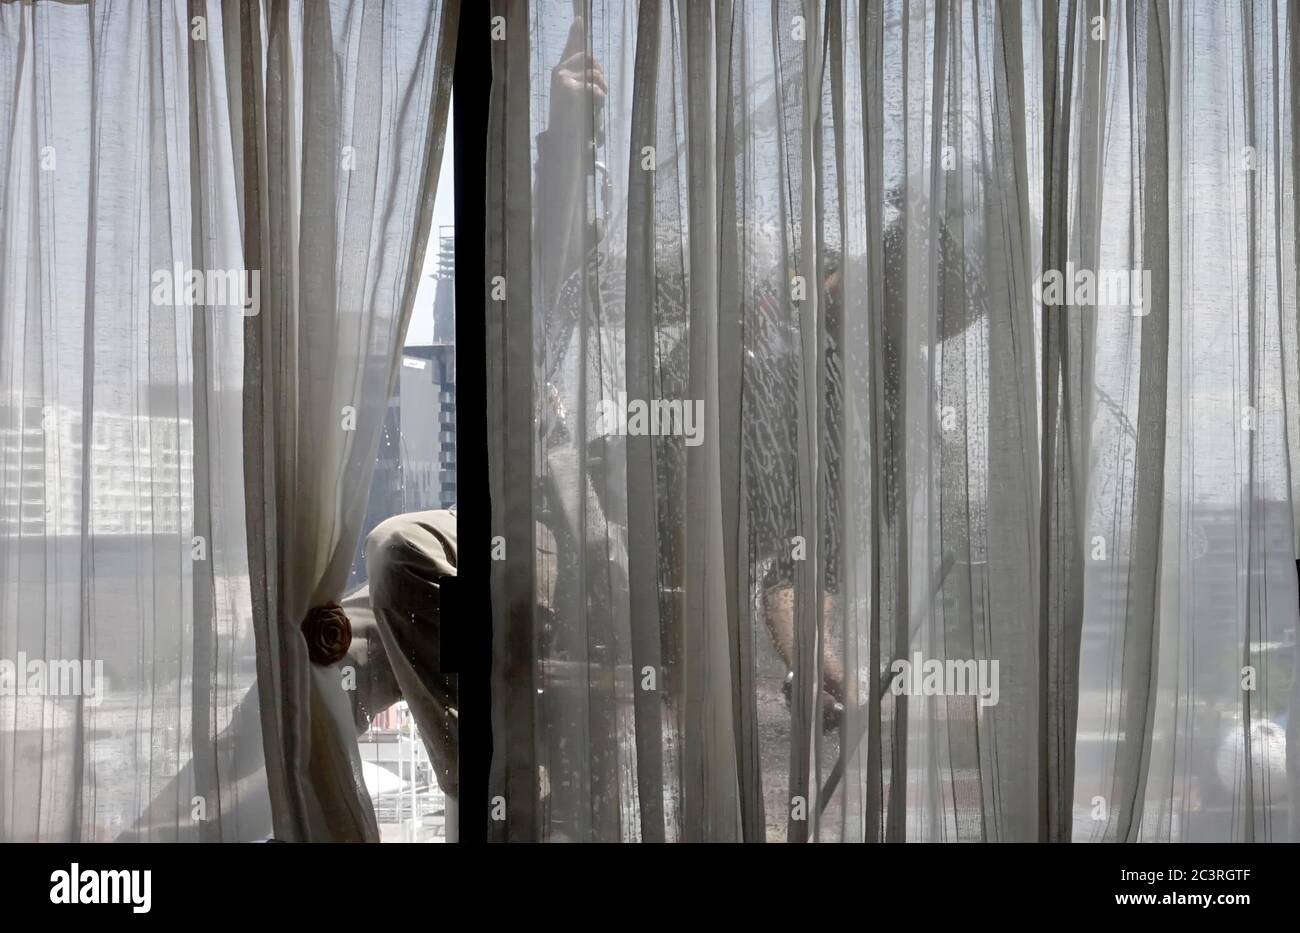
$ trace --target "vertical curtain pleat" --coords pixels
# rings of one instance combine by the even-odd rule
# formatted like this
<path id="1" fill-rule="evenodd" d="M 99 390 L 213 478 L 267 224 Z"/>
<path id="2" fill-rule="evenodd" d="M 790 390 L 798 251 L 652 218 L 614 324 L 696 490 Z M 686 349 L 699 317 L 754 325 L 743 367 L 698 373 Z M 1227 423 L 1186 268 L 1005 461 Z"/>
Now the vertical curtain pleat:
<path id="1" fill-rule="evenodd" d="M 236 715 L 253 679 L 253 634 L 249 619 L 242 488 L 237 480 L 242 318 L 232 304 L 202 292 L 186 296 L 186 270 L 239 268 L 241 262 L 223 61 L 223 19 L 205 4 L 153 2 L 145 4 L 11 4 L 0 10 L 0 34 L 4 240 L 0 256 L 0 461 L 0 655 L 8 665 L 34 661 L 54 671 L 81 664 L 81 682 L 74 694 L 15 695 L 11 681 L 0 700 L 0 837 L 5 840 L 247 840 L 265 834 L 266 794 L 243 783 L 263 762 L 258 724 Z M 194 16 L 207 18 L 213 46 L 191 32 Z"/>
<path id="2" fill-rule="evenodd" d="M 654 396 L 655 197 L 654 174 L 640 169 L 643 145 L 656 145 L 658 129 L 656 74 L 659 64 L 663 9 L 658 0 L 647 0 L 638 10 L 634 80 L 648 92 L 635 97 L 632 103 L 629 164 L 635 166 L 628 177 L 627 328 L 627 391 L 630 397 L 647 398 Z M 630 648 L 633 680 L 638 682 L 634 695 L 637 800 L 642 841 L 663 842 L 666 838 L 664 792 L 663 711 L 658 689 L 646 689 L 640 685 L 647 673 L 657 682 L 664 672 L 660 636 L 658 517 L 653 496 L 633 496 L 628 498 L 628 563 Z M 627 485 L 634 489 L 655 489 L 656 449 L 650 436 L 636 436 L 627 439 Z M 733 658 L 733 672 L 739 676 L 745 662 L 743 646 Z M 739 532 L 734 530 L 733 548 L 739 547 Z"/>
<path id="3" fill-rule="evenodd" d="M 361 777 L 353 718 L 337 667 L 310 664 L 299 627 L 309 610 L 341 599 L 362 521 L 376 452 L 424 254 L 445 129 L 458 5 L 454 3 L 339 2 L 273 5 L 268 12 L 263 107 L 259 95 L 256 5 L 249 9 L 245 75 L 245 141 L 252 137 L 257 147 L 244 165 L 246 227 L 261 227 L 255 244 L 263 276 L 262 312 L 246 326 L 245 446 L 263 449 L 245 464 L 245 482 L 259 523 L 249 531 L 250 565 L 258 590 L 254 600 L 255 621 L 264 634 L 259 655 L 260 693 L 270 756 L 283 756 L 283 766 L 269 769 L 279 837 L 308 840 L 378 840 L 377 823 Z M 265 171 L 265 199 L 252 199 Z"/>
<path id="4" fill-rule="evenodd" d="M 522 6 L 494 3 L 494 17 L 504 15 L 506 39 L 493 42 L 493 91 L 489 125 L 489 165 L 507 167 L 500 175 L 489 174 L 487 266 L 490 304 L 486 310 L 490 422 L 498 428 L 489 432 L 490 491 L 498 527 L 493 530 L 494 546 L 504 549 L 493 554 L 492 589 L 494 643 L 494 723 L 493 807 L 505 806 L 504 821 L 496 813 L 490 826 L 506 840 L 535 840 L 540 828 L 538 809 L 539 783 L 533 731 L 543 726 L 536 716 L 534 586 L 545 564 L 533 528 L 536 459 L 531 248 L 531 165 L 520 159 L 506 159 L 506 154 L 532 151 L 527 135 L 530 80 L 527 50 L 530 19 Z"/>
<path id="5" fill-rule="evenodd" d="M 683 50 L 688 244 L 688 299 L 690 343 L 688 398 L 702 400 L 702 443 L 686 450 L 686 498 L 690 504 L 684 529 L 686 578 L 693 584 L 686 587 L 683 651 L 685 722 L 683 740 L 683 841 L 737 841 L 740 828 L 731 694 L 715 687 L 730 678 L 730 653 L 722 620 L 727 619 L 728 589 L 724 562 L 721 506 L 718 368 L 717 194 L 716 146 L 713 101 L 716 88 L 713 11 L 705 4 L 692 4 L 683 9 L 679 22 Z"/>

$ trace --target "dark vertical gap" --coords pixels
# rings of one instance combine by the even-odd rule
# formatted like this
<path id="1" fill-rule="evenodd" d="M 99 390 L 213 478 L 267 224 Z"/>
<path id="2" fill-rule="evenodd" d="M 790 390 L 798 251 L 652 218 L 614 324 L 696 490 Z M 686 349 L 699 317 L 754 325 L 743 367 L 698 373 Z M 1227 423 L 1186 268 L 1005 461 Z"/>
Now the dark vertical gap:
<path id="1" fill-rule="evenodd" d="M 459 843 L 487 843 L 488 787 L 492 754 L 491 689 L 492 631 L 488 565 L 491 518 L 487 455 L 485 276 L 486 133 L 491 80 L 490 53 L 490 5 L 466 2 L 460 12 L 453 83 L 454 128 L 453 147 L 455 190 L 455 330 L 457 397 L 458 572 L 455 618 L 444 622 L 459 627 Z"/>

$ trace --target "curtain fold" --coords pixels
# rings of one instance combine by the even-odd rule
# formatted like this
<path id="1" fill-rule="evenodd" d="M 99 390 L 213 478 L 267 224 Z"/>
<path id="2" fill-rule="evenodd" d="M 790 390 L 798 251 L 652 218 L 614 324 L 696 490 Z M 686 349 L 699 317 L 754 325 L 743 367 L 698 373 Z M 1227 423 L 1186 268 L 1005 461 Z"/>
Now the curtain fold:
<path id="1" fill-rule="evenodd" d="M 486 289 L 493 304 L 486 317 L 487 372 L 489 391 L 489 483 L 493 515 L 502 517 L 492 531 L 493 693 L 492 838 L 526 842 L 539 834 L 541 781 L 535 743 L 539 689 L 534 669 L 535 637 L 549 594 L 541 591 L 540 607 L 533 605 L 534 579 L 557 556 L 544 539 L 536 542 L 533 524 L 536 495 L 535 467 L 538 439 L 534 426 L 536 389 L 531 290 L 547 285 L 533 282 L 531 271 L 531 163 L 519 158 L 507 161 L 507 152 L 530 152 L 527 117 L 531 80 L 527 64 L 506 50 L 527 47 L 532 12 L 519 6 L 507 10 L 500 1 L 493 5 L 493 20 L 504 24 L 505 34 L 493 38 L 493 90 L 489 111 L 488 160 L 501 170 L 489 175 L 487 191 Z"/>
<path id="2" fill-rule="evenodd" d="M 353 716 L 338 666 L 310 664 L 300 626 L 312 608 L 340 602 L 361 529 L 375 458 L 422 266 L 445 133 L 458 5 L 431 1 L 423 3 L 332 2 L 272 5 L 262 23 L 247 15 L 252 30 L 240 47 L 255 74 L 265 45 L 264 103 L 256 81 L 244 88 L 244 132 L 257 134 L 257 159 L 245 160 L 246 227 L 258 227 L 260 252 L 248 260 L 264 270 L 261 314 L 246 326 L 245 485 L 249 499 L 263 505 L 249 536 L 255 626 L 259 629 L 259 685 L 263 723 L 277 767 L 268 770 L 277 839 L 309 841 L 378 841 L 378 828 L 361 773 Z"/>
<path id="3" fill-rule="evenodd" d="M 0 425 L 0 834 L 4 841 L 110 841 L 147 824 L 139 838 L 166 841 L 253 839 L 260 835 L 270 803 L 245 780 L 263 766 L 257 721 L 234 722 L 237 705 L 254 680 L 254 641 L 248 599 L 239 410 L 244 312 L 238 290 L 244 283 L 220 16 L 211 18 L 209 41 L 192 41 L 185 3 L 107 4 L 24 3 L 0 5 Z M 194 269 L 232 270 L 212 291 L 185 278 Z"/>
<path id="4" fill-rule="evenodd" d="M 500 838 L 561 840 L 937 841 L 1294 839 L 1296 562 L 1293 484 L 1296 419 L 1295 192 L 1295 4 L 1082 0 L 987 4 L 916 0 L 778 0 L 762 4 L 531 0 L 495 5 L 507 32 L 496 44 L 489 149 L 489 411 L 494 511 L 504 548 L 493 564 L 497 746 L 492 826 Z"/>
<path id="5" fill-rule="evenodd" d="M 1094 138 L 1107 171 L 1092 208 L 1075 212 L 1071 237 L 1096 245 L 1101 269 L 1143 269 L 1152 274 L 1143 306 L 1126 317 L 1098 315 L 1091 364 L 1094 413 L 1091 419 L 1073 838 L 1079 839 L 1241 841 L 1294 839 L 1294 742 L 1287 743 L 1296 701 L 1294 652 L 1285 647 L 1296 627 L 1295 555 L 1289 456 L 1295 380 L 1289 365 L 1294 301 L 1277 287 L 1295 268 L 1295 244 L 1284 219 L 1295 203 L 1285 189 L 1285 139 L 1294 116 L 1294 90 L 1279 69 L 1293 27 L 1284 4 L 1150 4 L 1103 8 L 1104 129 Z"/>
<path id="6" fill-rule="evenodd" d="M 254 840 L 376 840 L 379 833 L 361 775 L 353 712 L 337 666 L 312 666 L 300 627 L 309 609 L 341 600 L 364 516 L 376 452 L 423 263 L 448 114 L 458 2 L 339 0 L 263 4 L 260 0 L 160 0 L 126 3 L 0 3 L 0 512 L 0 840 Z"/>

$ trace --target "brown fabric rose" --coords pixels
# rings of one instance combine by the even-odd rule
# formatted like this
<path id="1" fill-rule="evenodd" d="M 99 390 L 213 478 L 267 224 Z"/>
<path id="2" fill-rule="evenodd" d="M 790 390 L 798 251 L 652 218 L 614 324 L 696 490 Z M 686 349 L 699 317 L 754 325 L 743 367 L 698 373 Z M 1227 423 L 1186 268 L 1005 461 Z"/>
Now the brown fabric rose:
<path id="1" fill-rule="evenodd" d="M 331 602 L 321 606 L 315 607 L 309 611 L 301 626 L 301 630 L 306 640 L 310 659 L 315 664 L 325 666 L 333 664 L 343 659 L 350 647 L 352 639 L 350 620 L 338 604 Z"/>

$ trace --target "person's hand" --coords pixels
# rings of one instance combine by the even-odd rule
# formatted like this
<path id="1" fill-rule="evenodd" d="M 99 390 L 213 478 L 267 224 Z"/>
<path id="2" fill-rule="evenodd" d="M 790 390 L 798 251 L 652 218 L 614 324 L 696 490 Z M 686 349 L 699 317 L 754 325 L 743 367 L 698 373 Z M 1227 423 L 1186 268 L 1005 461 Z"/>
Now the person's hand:
<path id="1" fill-rule="evenodd" d="M 551 308 L 560 300 L 562 285 L 583 267 L 583 261 L 600 221 L 587 189 L 587 179 L 596 172 L 597 147 L 603 140 L 603 106 L 608 88 L 601 67 L 586 50 L 586 34 L 583 20 L 575 17 L 559 61 L 551 73 L 548 125 L 538 138 L 536 228 L 545 231 L 547 245 L 541 256 L 543 301 Z"/>
<path id="2" fill-rule="evenodd" d="M 600 65 L 585 49 L 585 22 L 580 16 L 573 21 L 561 59 L 551 73 L 549 134 L 556 143 L 563 145 L 576 144 L 584 140 L 591 142 L 590 133 L 601 134 L 603 124 L 600 116 L 608 91 L 607 84 Z M 592 121 L 589 129 L 587 123 L 588 118 Z"/>

